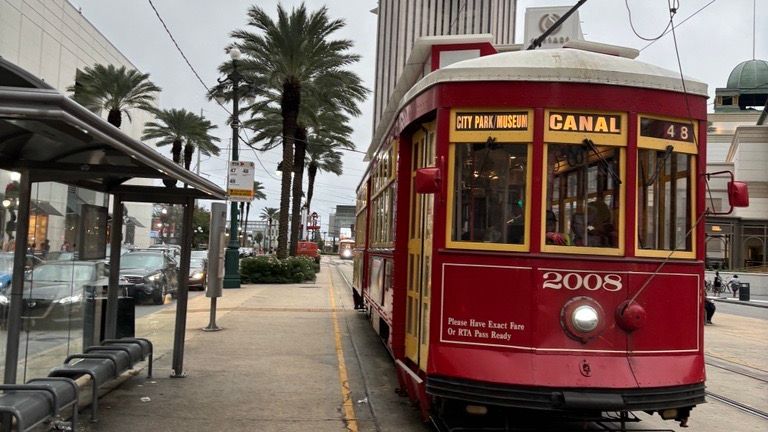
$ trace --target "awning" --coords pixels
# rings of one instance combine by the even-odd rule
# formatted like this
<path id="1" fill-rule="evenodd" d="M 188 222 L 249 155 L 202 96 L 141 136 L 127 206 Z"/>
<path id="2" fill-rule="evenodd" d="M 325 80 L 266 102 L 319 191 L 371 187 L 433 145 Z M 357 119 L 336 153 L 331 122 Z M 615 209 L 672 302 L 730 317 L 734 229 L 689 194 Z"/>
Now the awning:
<path id="1" fill-rule="evenodd" d="M 136 227 L 142 228 L 145 227 L 139 220 L 132 216 L 127 216 L 125 221 L 125 225 L 132 225 Z"/>
<path id="2" fill-rule="evenodd" d="M 31 213 L 36 214 L 34 213 L 41 214 L 46 214 L 52 216 L 64 216 L 60 212 L 47 201 L 39 200 L 31 200 Z"/>

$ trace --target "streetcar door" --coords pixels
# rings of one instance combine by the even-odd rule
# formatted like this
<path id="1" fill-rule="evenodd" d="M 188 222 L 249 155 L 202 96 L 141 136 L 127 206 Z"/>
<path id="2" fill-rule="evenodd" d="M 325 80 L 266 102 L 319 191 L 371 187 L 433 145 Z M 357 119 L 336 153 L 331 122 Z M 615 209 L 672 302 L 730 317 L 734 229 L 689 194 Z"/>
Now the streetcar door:
<path id="1" fill-rule="evenodd" d="M 408 256 L 408 279 L 406 309 L 407 314 L 406 329 L 406 357 L 419 365 L 420 369 L 426 370 L 429 341 L 429 314 L 431 290 L 431 277 L 433 226 L 434 194 L 417 194 L 415 188 L 415 178 L 417 169 L 435 165 L 435 137 L 433 124 L 429 124 L 423 129 L 415 133 L 412 139 L 412 152 Z"/>

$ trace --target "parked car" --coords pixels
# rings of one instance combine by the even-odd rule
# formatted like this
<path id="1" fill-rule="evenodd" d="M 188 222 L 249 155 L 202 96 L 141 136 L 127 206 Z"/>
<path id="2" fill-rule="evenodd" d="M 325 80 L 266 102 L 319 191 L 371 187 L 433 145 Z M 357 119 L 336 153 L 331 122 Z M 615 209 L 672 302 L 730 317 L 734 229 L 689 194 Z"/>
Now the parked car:
<path id="1" fill-rule="evenodd" d="M 77 260 L 78 257 L 77 252 L 69 251 L 50 251 L 47 256 L 47 261 L 72 261 Z"/>
<path id="2" fill-rule="evenodd" d="M 191 289 L 196 288 L 203 291 L 205 288 L 207 276 L 207 260 L 197 257 L 192 257 L 190 260 L 190 264 L 188 288 Z"/>
<path id="3" fill-rule="evenodd" d="M 181 245 L 165 244 L 156 244 L 151 246 L 147 249 L 154 250 L 163 250 L 167 252 L 174 260 L 178 262 L 181 254 Z"/>
<path id="4" fill-rule="evenodd" d="M 87 299 L 102 295 L 108 284 L 109 275 L 108 268 L 103 262 L 93 261 L 52 261 L 40 265 L 25 275 L 23 298 L 22 318 L 30 325 L 46 325 L 50 326 L 71 322 L 76 323 L 82 321 L 84 307 Z M 0 315 L 5 320 L 9 303 L 6 293 L 1 293 L 0 298 Z M 126 287 L 127 283 L 121 280 L 121 286 Z"/>
<path id="5" fill-rule="evenodd" d="M 12 277 L 14 254 L 12 253 L 0 253 L 0 293 L 1 293 L 10 286 Z M 44 262 L 38 257 L 31 255 L 26 255 L 25 272 L 33 269 Z"/>
<path id="6" fill-rule="evenodd" d="M 191 251 L 191 258 L 197 258 L 202 259 L 207 261 L 208 257 L 208 250 L 195 250 Z"/>
<path id="7" fill-rule="evenodd" d="M 150 299 L 155 304 L 163 304 L 166 294 L 176 295 L 178 284 L 178 271 L 176 262 L 165 250 L 160 249 L 156 250 L 135 250 L 122 256 L 120 262 L 120 275 L 132 284 L 128 289 L 128 295 L 139 300 Z"/>

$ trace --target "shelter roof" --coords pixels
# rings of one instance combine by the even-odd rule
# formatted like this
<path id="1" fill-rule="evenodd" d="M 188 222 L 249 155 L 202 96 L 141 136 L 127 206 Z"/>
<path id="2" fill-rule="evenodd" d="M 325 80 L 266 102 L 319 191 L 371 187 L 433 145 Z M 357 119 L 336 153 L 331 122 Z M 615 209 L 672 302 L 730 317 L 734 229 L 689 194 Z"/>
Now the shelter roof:
<path id="1" fill-rule="evenodd" d="M 33 181 L 54 181 L 83 187 L 108 193 L 148 194 L 145 201 L 160 200 L 161 196 L 176 197 L 182 196 L 206 199 L 225 199 L 225 193 L 220 187 L 172 162 L 152 147 L 130 137 L 95 114 L 22 69 L 0 58 L 0 169 L 16 170 L 28 169 Z M 133 178 L 164 179 L 177 180 L 188 187 L 174 187 L 131 186 L 124 183 Z"/>

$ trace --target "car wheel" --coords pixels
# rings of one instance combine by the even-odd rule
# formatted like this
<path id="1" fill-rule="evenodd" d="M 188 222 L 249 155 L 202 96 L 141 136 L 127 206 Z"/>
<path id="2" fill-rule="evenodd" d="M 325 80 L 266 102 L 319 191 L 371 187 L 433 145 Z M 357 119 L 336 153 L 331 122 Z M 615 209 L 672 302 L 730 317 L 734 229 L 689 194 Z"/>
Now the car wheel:
<path id="1" fill-rule="evenodd" d="M 155 305 L 160 305 L 164 304 L 165 299 L 165 295 L 167 291 L 167 285 L 164 283 L 159 289 L 155 289 L 153 292 L 152 300 Z"/>

